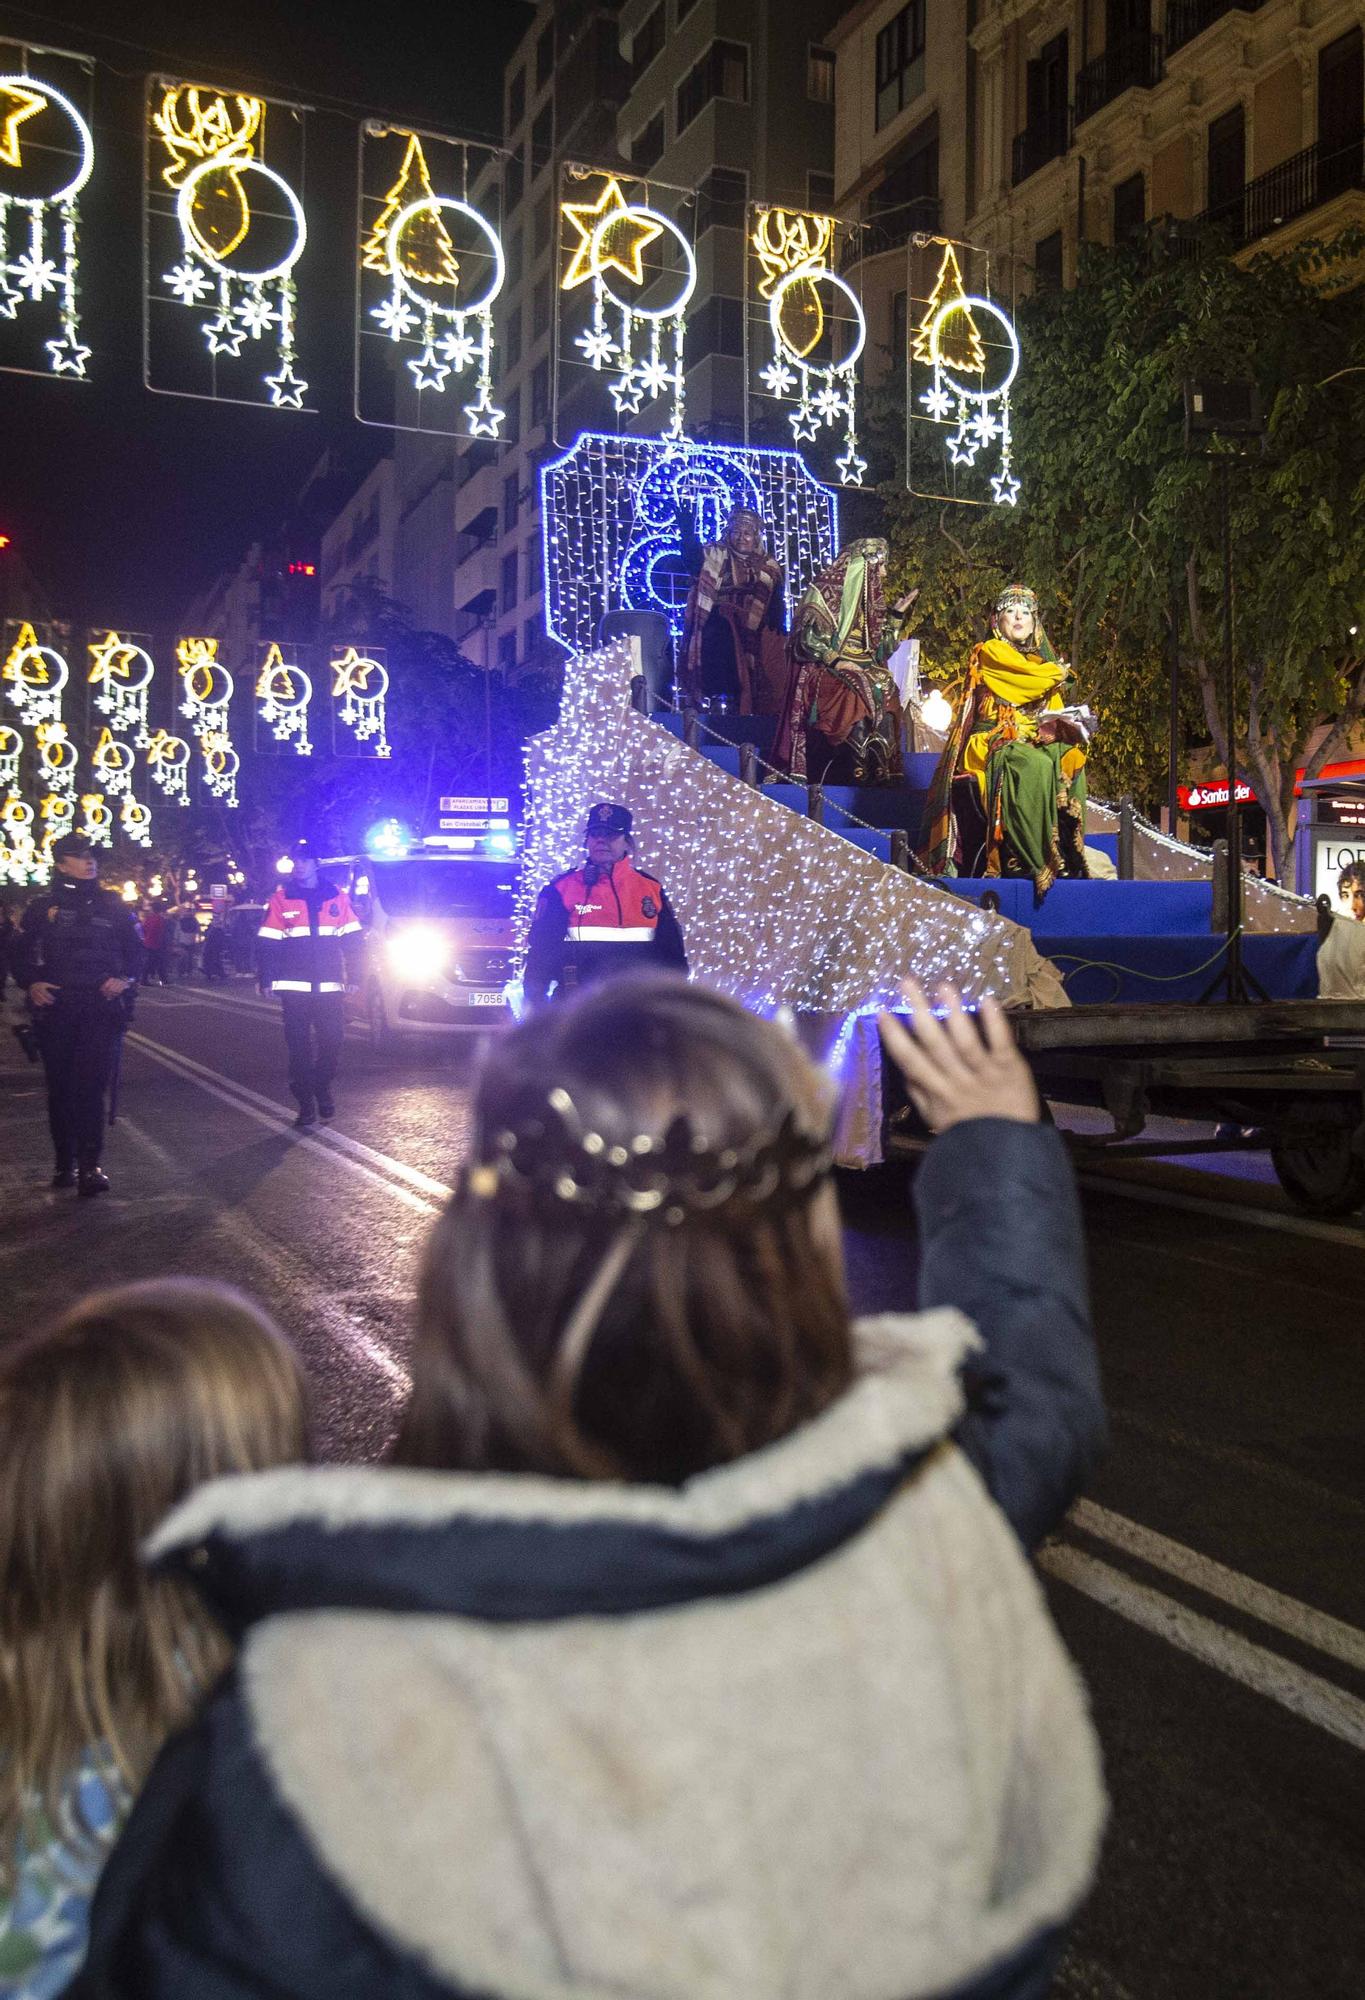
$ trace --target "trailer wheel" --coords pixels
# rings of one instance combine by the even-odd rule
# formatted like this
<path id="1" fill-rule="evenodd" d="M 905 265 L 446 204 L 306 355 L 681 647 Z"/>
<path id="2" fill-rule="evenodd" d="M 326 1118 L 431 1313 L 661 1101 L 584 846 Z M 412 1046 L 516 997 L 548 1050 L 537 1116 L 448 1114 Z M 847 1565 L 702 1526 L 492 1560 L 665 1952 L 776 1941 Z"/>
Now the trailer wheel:
<path id="1" fill-rule="evenodd" d="M 1354 1133 L 1350 1125 L 1299 1125 L 1291 1116 L 1270 1147 L 1271 1160 L 1282 1188 L 1299 1207 L 1321 1216 L 1341 1216 L 1353 1213 L 1365 1203 L 1365 1161 L 1353 1148 Z"/>

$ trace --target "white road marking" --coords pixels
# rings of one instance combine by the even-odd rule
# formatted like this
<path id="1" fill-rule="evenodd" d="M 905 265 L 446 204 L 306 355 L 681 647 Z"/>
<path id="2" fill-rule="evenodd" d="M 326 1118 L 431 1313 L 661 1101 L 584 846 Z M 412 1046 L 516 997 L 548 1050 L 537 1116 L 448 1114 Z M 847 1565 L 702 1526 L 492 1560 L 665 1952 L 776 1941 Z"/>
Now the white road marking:
<path id="1" fill-rule="evenodd" d="M 1182 1193 L 1174 1190 L 1138 1184 L 1124 1176 L 1108 1176 L 1092 1173 L 1077 1173 L 1078 1184 L 1085 1189 L 1215 1217 L 1241 1225 L 1253 1226 L 1340 1244 L 1358 1250 L 1365 1250 L 1365 1227 L 1313 1220 L 1309 1217 Z"/>
<path id="2" fill-rule="evenodd" d="M 323 1135 L 296 1131 L 290 1111 L 182 1055 L 135 1032 L 126 1038 L 140 1052 L 266 1128 L 343 1165 L 424 1215 L 436 1216 L 441 1203 L 452 1191 L 419 1171 L 333 1131 Z M 425 1194 L 412 1191 L 416 1187 L 431 1191 Z"/>
<path id="3" fill-rule="evenodd" d="M 411 1378 L 405 1367 L 343 1308 L 324 1295 L 314 1292 L 310 1300 L 310 1310 L 326 1323 L 327 1331 L 339 1347 L 349 1348 L 353 1354 L 386 1377 L 397 1395 L 406 1395 L 411 1387 Z M 216 1217 L 217 1226 L 243 1246 L 249 1257 L 278 1262 L 279 1253 L 237 1210 L 223 1207 Z M 171 1180 L 177 1175 L 177 1163 L 160 1143 L 133 1119 L 120 1120 L 134 1141 L 153 1157 Z"/>
<path id="4" fill-rule="evenodd" d="M 1299 1641 L 1355 1669 L 1365 1671 L 1365 1633 L 1160 1534 L 1084 1498 L 1075 1504 L 1068 1515 L 1068 1522 Z"/>
<path id="5" fill-rule="evenodd" d="M 1273 1653 L 1173 1599 L 1080 1550 L 1064 1544 L 1050 1544 L 1039 1552 L 1038 1563 L 1045 1571 L 1113 1611 L 1349 1745 L 1365 1752 L 1365 1702 L 1316 1674 Z"/>
<path id="6" fill-rule="evenodd" d="M 198 1006 L 227 1008 L 249 1013 L 279 1018 L 279 1004 L 273 1000 L 227 991 L 219 992 L 197 987 L 164 988 L 155 999 L 145 988 L 140 999 L 154 1009 L 165 1006 L 171 1011 Z M 368 1040 L 368 1033 L 362 1023 L 348 1019 L 344 1027 L 347 1038 L 355 1040 Z M 174 1001 L 166 1001 L 165 994 L 173 990 L 177 996 Z"/>

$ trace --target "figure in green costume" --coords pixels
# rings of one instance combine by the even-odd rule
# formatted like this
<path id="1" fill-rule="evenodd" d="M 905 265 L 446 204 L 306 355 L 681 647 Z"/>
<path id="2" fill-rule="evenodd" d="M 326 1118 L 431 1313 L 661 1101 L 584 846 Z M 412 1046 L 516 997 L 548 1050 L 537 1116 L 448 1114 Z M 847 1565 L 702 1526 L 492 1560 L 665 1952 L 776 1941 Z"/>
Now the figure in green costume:
<path id="1" fill-rule="evenodd" d="M 886 661 L 896 646 L 896 618 L 888 614 L 883 593 L 888 544 L 877 537 L 853 541 L 808 587 L 797 607 L 788 644 L 790 670 L 786 699 L 774 748 L 774 763 L 799 780 L 878 785 L 903 785 L 901 702 Z"/>

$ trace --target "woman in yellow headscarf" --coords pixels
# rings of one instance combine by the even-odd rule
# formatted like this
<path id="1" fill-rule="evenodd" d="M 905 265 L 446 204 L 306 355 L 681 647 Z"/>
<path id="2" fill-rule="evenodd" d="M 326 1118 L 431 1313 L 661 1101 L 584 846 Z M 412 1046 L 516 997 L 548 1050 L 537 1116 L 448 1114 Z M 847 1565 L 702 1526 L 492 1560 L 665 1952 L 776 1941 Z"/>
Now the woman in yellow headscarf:
<path id="1" fill-rule="evenodd" d="M 1066 707 L 1060 690 L 1070 670 L 1054 653 L 1039 618 L 1036 593 L 1023 585 L 1010 585 L 995 602 L 991 637 L 972 651 L 963 696 L 929 794 L 921 859 L 930 874 L 1028 875 L 1040 901 L 1058 875 L 1086 875 L 1083 845 L 1086 796 L 1084 732 L 1055 716 Z M 973 811 L 955 811 L 953 783 L 962 777 L 974 781 L 969 801 L 978 806 L 984 835 Z"/>

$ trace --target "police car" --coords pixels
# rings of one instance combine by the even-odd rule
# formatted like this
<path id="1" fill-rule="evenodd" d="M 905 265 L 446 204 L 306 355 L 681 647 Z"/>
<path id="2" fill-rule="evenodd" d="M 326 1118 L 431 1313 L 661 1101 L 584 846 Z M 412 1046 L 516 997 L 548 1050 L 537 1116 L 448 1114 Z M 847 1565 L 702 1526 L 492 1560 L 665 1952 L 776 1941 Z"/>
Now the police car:
<path id="1" fill-rule="evenodd" d="M 506 801 L 442 801 L 442 818 L 473 821 L 472 828 L 412 840 L 392 821 L 370 831 L 365 855 L 343 858 L 351 902 L 366 932 L 367 949 L 362 1001 L 373 1047 L 389 1050 L 410 1037 L 460 1034 L 508 1025 L 513 1017 L 505 994 L 512 975 L 513 920 L 518 878 L 515 836 L 506 815 Z M 503 813 L 453 814 L 447 806 L 503 806 Z"/>

